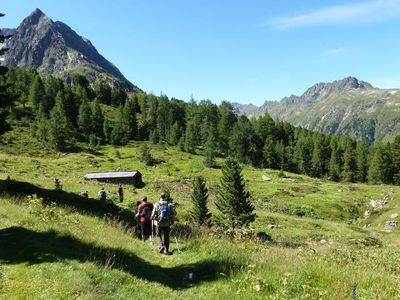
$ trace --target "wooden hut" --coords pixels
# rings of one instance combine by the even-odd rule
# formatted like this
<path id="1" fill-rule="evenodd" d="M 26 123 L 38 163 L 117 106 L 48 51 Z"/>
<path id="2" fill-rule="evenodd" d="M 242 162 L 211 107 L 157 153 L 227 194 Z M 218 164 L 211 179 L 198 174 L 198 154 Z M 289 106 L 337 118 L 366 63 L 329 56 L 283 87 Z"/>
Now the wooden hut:
<path id="1" fill-rule="evenodd" d="M 142 187 L 143 185 L 142 178 L 142 174 L 138 171 L 120 171 L 116 172 L 103 172 L 89 173 L 84 176 L 84 179 L 89 180 L 96 180 L 100 182 L 104 182 L 118 184 L 127 184 L 132 185 L 136 187 Z"/>

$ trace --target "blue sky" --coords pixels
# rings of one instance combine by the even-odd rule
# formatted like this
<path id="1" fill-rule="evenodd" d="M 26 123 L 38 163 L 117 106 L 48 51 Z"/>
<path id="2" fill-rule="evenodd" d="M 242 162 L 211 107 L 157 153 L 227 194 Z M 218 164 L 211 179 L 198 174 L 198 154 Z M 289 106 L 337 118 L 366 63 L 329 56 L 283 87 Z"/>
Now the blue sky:
<path id="1" fill-rule="evenodd" d="M 247 1 L 231 0 L 154 0 L 150 1 L 122 0 L 107 1 L 81 0 L 37 0 L 1 0 L 0 10 L 7 15 L 0 19 L 0 27 L 15 27 L 37 7 L 54 20 L 63 21 L 81 35 L 91 40 L 100 53 L 117 66 L 129 80 L 147 92 L 188 100 L 192 95 L 196 100 L 209 99 L 217 104 L 224 100 L 260 105 L 266 100 L 278 100 L 291 94 L 300 94 L 316 82 L 326 82 L 350 76 L 354 76 L 382 88 L 400 87 L 400 0 L 339 1 L 251 0 Z"/>

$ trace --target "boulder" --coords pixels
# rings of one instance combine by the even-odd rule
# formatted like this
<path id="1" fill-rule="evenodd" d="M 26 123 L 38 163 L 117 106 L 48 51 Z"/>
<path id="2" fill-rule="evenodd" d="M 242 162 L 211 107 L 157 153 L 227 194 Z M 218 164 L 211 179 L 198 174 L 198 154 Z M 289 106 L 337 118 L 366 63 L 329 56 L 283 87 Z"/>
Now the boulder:
<path id="1" fill-rule="evenodd" d="M 390 218 L 392 219 L 396 219 L 399 215 L 398 213 L 393 213 L 395 214 L 391 214 Z"/>
<path id="2" fill-rule="evenodd" d="M 264 182 L 272 181 L 271 180 L 271 178 L 267 176 L 263 175 L 262 178 Z"/>
<path id="3" fill-rule="evenodd" d="M 395 226 L 396 228 L 397 222 L 395 221 L 389 221 L 385 222 L 385 224 L 384 231 L 387 232 L 392 232 L 392 231 L 394 228 Z"/>

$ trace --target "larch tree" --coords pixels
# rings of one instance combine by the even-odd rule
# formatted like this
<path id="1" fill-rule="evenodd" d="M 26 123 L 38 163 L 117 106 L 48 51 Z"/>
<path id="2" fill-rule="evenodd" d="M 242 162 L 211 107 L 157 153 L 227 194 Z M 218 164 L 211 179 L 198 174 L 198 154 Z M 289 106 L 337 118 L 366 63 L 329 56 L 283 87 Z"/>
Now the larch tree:
<path id="1" fill-rule="evenodd" d="M 243 226 L 246 226 L 255 221 L 254 205 L 250 201 L 251 196 L 249 192 L 245 190 L 245 183 L 241 173 L 242 170 L 238 162 L 228 157 L 222 169 L 222 175 L 218 189 L 217 198 L 215 203 L 218 209 L 223 215 L 226 221 L 227 226 L 234 230 Z"/>
<path id="2" fill-rule="evenodd" d="M 209 225 L 210 223 L 211 214 L 207 208 L 208 194 L 208 190 L 206 186 L 206 182 L 204 178 L 199 176 L 200 177 L 195 177 L 193 184 L 193 191 L 191 196 L 191 200 L 193 205 L 190 215 L 191 220 L 196 224 L 201 225 Z"/>

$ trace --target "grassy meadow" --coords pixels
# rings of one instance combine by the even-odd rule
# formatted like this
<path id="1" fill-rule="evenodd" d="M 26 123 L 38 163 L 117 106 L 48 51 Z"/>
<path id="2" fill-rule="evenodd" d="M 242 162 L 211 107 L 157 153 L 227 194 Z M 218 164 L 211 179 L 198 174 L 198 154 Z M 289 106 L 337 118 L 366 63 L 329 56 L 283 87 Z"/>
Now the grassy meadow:
<path id="1" fill-rule="evenodd" d="M 398 224 L 390 233 L 384 230 L 386 221 L 399 221 L 400 207 L 400 190 L 397 186 L 336 183 L 288 173 L 282 178 L 278 171 L 243 167 L 243 175 L 256 207 L 257 218 L 250 228 L 230 237 L 217 228 L 196 228 L 187 225 L 193 177 L 200 175 L 206 178 L 210 193 L 209 206 L 215 221 L 220 218 L 213 203 L 218 182 L 221 172 L 220 168 L 204 168 L 202 156 L 185 153 L 173 147 L 149 144 L 152 155 L 158 161 L 155 167 L 145 167 L 139 159 L 142 141 L 122 147 L 103 146 L 92 150 L 83 146 L 74 153 L 63 154 L 44 151 L 30 139 L 26 128 L 20 127 L 4 135 L 0 146 L 0 299 L 264 299 L 351 299 L 353 290 L 357 295 L 357 299 L 400 299 L 400 232 Z M 178 220 L 171 242 L 172 256 L 159 255 L 148 242 L 144 243 L 136 238 L 132 224 L 134 205 L 145 194 L 153 203 L 161 191 L 168 189 L 176 205 Z M 117 204 L 116 185 L 86 181 L 82 178 L 86 172 L 138 169 L 143 175 L 144 187 L 140 189 L 125 186 L 125 202 Z M 96 198 L 97 192 L 103 185 L 109 192 L 112 203 L 102 204 Z M 254 232 L 264 231 L 272 237 L 272 242 L 259 242 L 254 239 Z M 370 200 L 387 199 L 387 204 L 380 210 L 369 206 Z M 63 191 L 54 191 L 54 178 L 60 178 Z M 88 189 L 90 200 L 83 199 L 78 193 Z M 270 181 L 264 181 L 262 175 L 270 177 Z M 365 210 L 369 210 L 369 217 L 364 217 Z M 218 160 L 218 165 L 222 166 L 223 160 Z"/>

